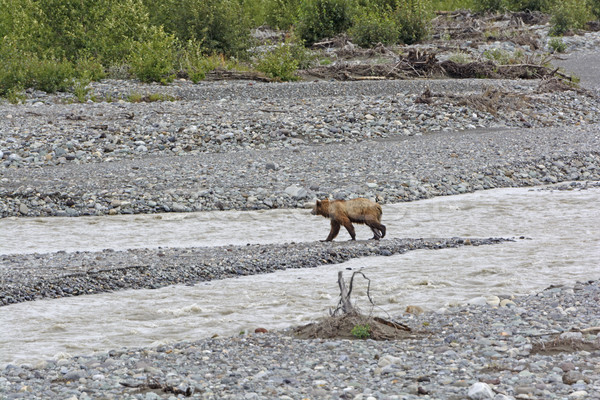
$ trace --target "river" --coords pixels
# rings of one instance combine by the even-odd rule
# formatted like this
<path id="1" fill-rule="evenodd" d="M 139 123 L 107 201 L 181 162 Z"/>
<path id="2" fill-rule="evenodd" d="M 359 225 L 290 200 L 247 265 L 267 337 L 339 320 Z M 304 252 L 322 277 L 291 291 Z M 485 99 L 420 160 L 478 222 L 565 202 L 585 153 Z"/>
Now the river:
<path id="1" fill-rule="evenodd" d="M 384 206 L 383 221 L 390 237 L 508 237 L 516 240 L 498 245 L 437 250 L 421 250 L 388 257 L 368 257 L 311 269 L 280 271 L 275 273 L 202 283 L 191 286 L 173 286 L 155 290 L 135 290 L 24 303 L 0 307 L 0 364 L 34 362 L 62 352 L 77 354 L 120 348 L 153 345 L 171 341 L 192 340 L 218 335 L 232 335 L 262 327 L 273 330 L 306 323 L 326 314 L 338 302 L 337 270 L 360 269 L 371 279 L 371 296 L 377 305 L 376 313 L 397 316 L 410 304 L 434 311 L 464 303 L 479 296 L 498 295 L 522 295 L 538 291 L 552 284 L 572 284 L 578 280 L 600 279 L 600 189 L 559 191 L 521 188 L 488 190 L 469 194 Z M 212 246 L 227 244 L 297 242 L 324 239 L 329 228 L 327 219 L 308 215 L 308 210 L 272 210 L 251 212 L 207 212 L 203 213 L 66 218 L 28 218 L 0 220 L 0 254 L 155 247 Z M 356 300 L 364 311 L 370 311 L 365 295 L 365 281 L 359 281 Z M 358 239 L 370 238 L 369 228 L 358 227 Z M 348 240 L 348 234 L 342 229 L 337 240 Z"/>

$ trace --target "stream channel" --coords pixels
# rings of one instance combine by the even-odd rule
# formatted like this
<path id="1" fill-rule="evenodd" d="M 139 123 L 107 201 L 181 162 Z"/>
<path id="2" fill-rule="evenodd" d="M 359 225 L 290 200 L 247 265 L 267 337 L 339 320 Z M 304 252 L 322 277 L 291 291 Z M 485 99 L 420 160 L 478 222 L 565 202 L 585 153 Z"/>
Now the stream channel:
<path id="1" fill-rule="evenodd" d="M 474 246 L 437 250 L 418 250 L 388 257 L 376 256 L 357 259 L 341 264 L 199 283 L 193 286 L 172 286 L 154 290 L 133 290 L 22 303 L 0 308 L 0 366 L 9 363 L 31 363 L 63 353 L 82 354 L 124 347 L 154 346 L 162 343 L 252 332 L 258 327 L 274 330 L 307 323 L 326 314 L 338 300 L 337 271 L 362 269 L 371 281 L 371 296 L 377 305 L 375 314 L 399 317 L 408 305 L 419 306 L 426 310 L 437 311 L 492 295 L 515 296 L 533 293 L 550 286 L 600 278 L 600 187 L 581 190 L 575 186 L 573 190 L 555 190 L 536 188 L 500 189 L 384 206 L 383 219 L 389 237 L 506 237 L 515 241 L 489 246 Z M 309 215 L 308 209 L 244 212 L 235 211 L 69 218 L 6 218 L 0 220 L 0 254 L 138 248 L 216 246 L 228 244 L 302 242 L 324 239 L 330 227 L 327 219 Z M 363 311 L 371 311 L 366 296 L 366 281 L 359 279 L 353 298 Z M 367 227 L 357 226 L 357 239 L 367 239 L 372 235 Z M 336 241 L 348 240 L 349 236 L 343 228 Z"/>

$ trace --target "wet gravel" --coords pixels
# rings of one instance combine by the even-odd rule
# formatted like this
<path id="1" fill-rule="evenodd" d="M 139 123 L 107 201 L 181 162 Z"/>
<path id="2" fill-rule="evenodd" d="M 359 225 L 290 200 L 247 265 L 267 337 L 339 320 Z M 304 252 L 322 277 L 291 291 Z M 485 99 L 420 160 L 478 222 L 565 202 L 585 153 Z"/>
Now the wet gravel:
<path id="1" fill-rule="evenodd" d="M 573 287 L 551 287 L 537 294 L 510 299 L 492 296 L 469 305 L 440 310 L 436 313 L 399 315 L 396 319 L 410 326 L 415 337 L 404 340 L 376 342 L 372 340 L 296 339 L 291 331 L 246 334 L 235 337 L 194 340 L 151 348 L 115 349 L 105 353 L 73 357 L 63 354 L 41 362 L 5 366 L 0 377 L 0 396 L 6 399 L 165 399 L 186 398 L 209 399 L 440 399 L 600 399 L 600 287 L 598 281 L 579 283 Z"/>

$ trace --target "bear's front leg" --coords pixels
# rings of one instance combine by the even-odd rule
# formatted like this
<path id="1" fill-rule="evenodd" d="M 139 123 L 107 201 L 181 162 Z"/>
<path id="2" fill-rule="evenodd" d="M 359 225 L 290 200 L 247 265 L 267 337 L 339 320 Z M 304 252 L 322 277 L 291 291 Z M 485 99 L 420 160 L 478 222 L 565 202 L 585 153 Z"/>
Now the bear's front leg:
<path id="1" fill-rule="evenodd" d="M 325 241 L 331 241 L 337 236 L 339 232 L 341 227 L 340 223 L 334 220 L 331 220 L 331 229 L 329 234 Z"/>

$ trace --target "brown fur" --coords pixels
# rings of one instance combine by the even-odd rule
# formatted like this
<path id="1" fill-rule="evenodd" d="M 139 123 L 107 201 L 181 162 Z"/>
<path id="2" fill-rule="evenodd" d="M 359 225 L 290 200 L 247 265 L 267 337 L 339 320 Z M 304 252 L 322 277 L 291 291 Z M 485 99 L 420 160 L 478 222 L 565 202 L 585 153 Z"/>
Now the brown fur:
<path id="1" fill-rule="evenodd" d="M 325 241 L 331 241 L 338 235 L 341 225 L 345 227 L 353 240 L 355 240 L 355 231 L 352 223 L 365 224 L 370 227 L 374 234 L 373 239 L 378 240 L 386 235 L 386 228 L 381 222 L 382 210 L 380 205 L 365 198 L 357 198 L 350 200 L 335 200 L 331 201 L 327 199 L 321 201 L 317 200 L 312 212 L 313 215 L 319 215 L 331 219 L 331 230 Z"/>

